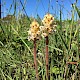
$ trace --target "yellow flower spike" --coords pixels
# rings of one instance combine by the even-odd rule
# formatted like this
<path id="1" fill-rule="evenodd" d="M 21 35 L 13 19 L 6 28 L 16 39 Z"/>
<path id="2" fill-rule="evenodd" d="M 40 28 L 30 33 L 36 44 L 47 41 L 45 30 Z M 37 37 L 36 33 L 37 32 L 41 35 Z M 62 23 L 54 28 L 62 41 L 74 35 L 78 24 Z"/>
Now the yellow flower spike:
<path id="1" fill-rule="evenodd" d="M 51 33 L 52 33 L 54 25 L 53 27 L 53 24 L 54 18 L 52 14 L 47 13 L 44 17 L 42 21 L 42 22 L 44 26 L 43 28 L 42 26 L 41 32 L 42 30 L 42 35 L 45 37 L 49 35 Z"/>
<path id="2" fill-rule="evenodd" d="M 54 17 L 50 14 L 49 13 L 45 15 L 43 20 L 42 21 L 44 25 L 51 25 L 54 20 Z"/>
<path id="3" fill-rule="evenodd" d="M 49 44 L 48 36 L 51 32 L 52 34 L 53 26 L 54 17 L 50 14 L 49 13 L 45 15 L 42 21 L 44 26 L 40 26 L 42 27 L 42 29 L 40 28 L 42 32 L 42 37 L 45 37 L 45 41 L 46 45 L 45 48 L 46 48 L 45 52 L 46 50 L 45 54 L 46 66 L 46 79 L 48 79 L 49 75 L 49 69 L 48 71 L 49 65 L 49 60 L 48 56 L 49 58 L 48 49 L 48 42 Z"/>
<path id="4" fill-rule="evenodd" d="M 30 29 L 29 32 L 28 30 L 29 40 L 34 40 L 36 38 L 37 39 L 38 38 L 39 40 L 40 30 L 39 25 L 37 21 L 35 19 L 30 25 Z"/>
<path id="5" fill-rule="evenodd" d="M 34 48 L 34 64 L 36 72 L 36 79 L 39 80 L 38 71 L 37 65 L 36 54 L 37 53 L 36 50 L 36 39 L 37 41 L 40 37 L 40 30 L 38 22 L 35 20 L 30 24 L 30 28 L 28 32 L 29 37 L 28 35 L 28 40 L 33 40 Z"/>

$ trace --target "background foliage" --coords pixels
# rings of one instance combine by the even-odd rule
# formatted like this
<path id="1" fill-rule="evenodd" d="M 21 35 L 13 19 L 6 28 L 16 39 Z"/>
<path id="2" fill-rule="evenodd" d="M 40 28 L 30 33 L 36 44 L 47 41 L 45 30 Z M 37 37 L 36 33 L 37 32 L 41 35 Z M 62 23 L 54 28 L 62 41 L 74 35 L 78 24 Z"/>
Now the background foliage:
<path id="1" fill-rule="evenodd" d="M 22 15 L 20 15 L 18 19 L 13 15 L 9 15 L 4 18 L 0 20 L 0 80 L 35 80 L 35 72 L 33 58 L 33 43 L 32 41 L 28 41 L 28 35 L 27 30 L 28 32 L 31 21 L 35 18 L 32 17 L 29 17 L 24 14 Z M 74 15 L 77 14 L 80 19 L 80 11 L 76 4 L 73 4 L 72 15 L 72 16 L 71 20 L 65 19 L 67 20 L 62 20 L 60 16 L 60 18 L 60 19 L 55 18 L 55 22 L 57 23 L 56 32 L 51 35 L 49 35 L 49 70 L 50 80 L 80 80 L 80 23 L 79 19 L 78 21 L 74 19 Z M 45 69 L 45 42 L 43 38 L 42 37 L 40 41 L 37 41 L 37 58 L 39 74 L 40 80 L 45 80 L 45 74 L 46 76 Z M 38 14 L 36 20 L 38 21 L 40 25 L 42 24 L 39 16 Z M 59 15 L 61 16 L 62 14 Z M 72 62 L 74 63 L 69 63 Z"/>

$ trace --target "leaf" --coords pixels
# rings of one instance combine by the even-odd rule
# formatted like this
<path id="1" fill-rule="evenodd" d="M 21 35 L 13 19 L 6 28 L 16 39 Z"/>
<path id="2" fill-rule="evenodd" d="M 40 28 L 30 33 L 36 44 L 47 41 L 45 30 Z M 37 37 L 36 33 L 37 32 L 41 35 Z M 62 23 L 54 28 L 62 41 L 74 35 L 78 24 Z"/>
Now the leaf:
<path id="1" fill-rule="evenodd" d="M 64 52 L 60 49 L 55 47 L 49 46 L 49 47 L 61 52 Z"/>
<path id="2" fill-rule="evenodd" d="M 59 68 L 56 66 L 55 66 L 51 69 L 52 71 L 52 73 L 59 74 L 60 72 Z"/>

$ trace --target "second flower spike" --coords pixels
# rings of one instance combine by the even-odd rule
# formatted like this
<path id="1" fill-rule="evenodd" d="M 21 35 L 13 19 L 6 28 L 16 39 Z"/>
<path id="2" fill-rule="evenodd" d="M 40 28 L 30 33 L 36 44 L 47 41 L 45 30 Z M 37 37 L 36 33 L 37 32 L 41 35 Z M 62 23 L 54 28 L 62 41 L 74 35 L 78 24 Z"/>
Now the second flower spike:
<path id="1" fill-rule="evenodd" d="M 29 40 L 33 40 L 36 39 L 34 38 L 39 39 L 40 34 L 40 30 L 38 22 L 35 20 L 30 24 L 30 28 L 28 32 L 29 37 L 28 38 Z"/>
<path id="2" fill-rule="evenodd" d="M 42 21 L 42 22 L 44 26 L 42 27 L 41 25 L 42 29 L 41 27 L 42 35 L 42 36 L 46 37 L 47 36 L 51 33 L 52 33 L 54 25 L 53 24 L 54 18 L 52 14 L 48 13 L 47 13 L 44 17 Z M 44 29 L 43 30 L 43 28 L 44 28 Z"/>
<path id="3" fill-rule="evenodd" d="M 44 17 L 42 21 L 45 26 L 50 26 L 54 20 L 54 18 L 52 14 L 47 13 Z"/>

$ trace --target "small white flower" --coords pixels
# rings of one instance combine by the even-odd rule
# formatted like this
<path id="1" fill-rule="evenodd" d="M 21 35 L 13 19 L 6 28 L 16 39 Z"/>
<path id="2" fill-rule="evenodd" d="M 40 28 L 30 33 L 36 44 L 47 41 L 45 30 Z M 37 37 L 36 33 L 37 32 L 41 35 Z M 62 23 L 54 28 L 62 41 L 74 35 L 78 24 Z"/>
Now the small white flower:
<path id="1" fill-rule="evenodd" d="M 30 30 L 26 32 L 28 32 L 28 35 L 31 35 L 31 31 Z"/>
<path id="2" fill-rule="evenodd" d="M 42 37 L 45 37 L 49 35 L 46 33 L 42 33 Z"/>
<path id="3" fill-rule="evenodd" d="M 40 26 L 40 31 L 44 31 L 45 30 L 45 26 Z"/>

